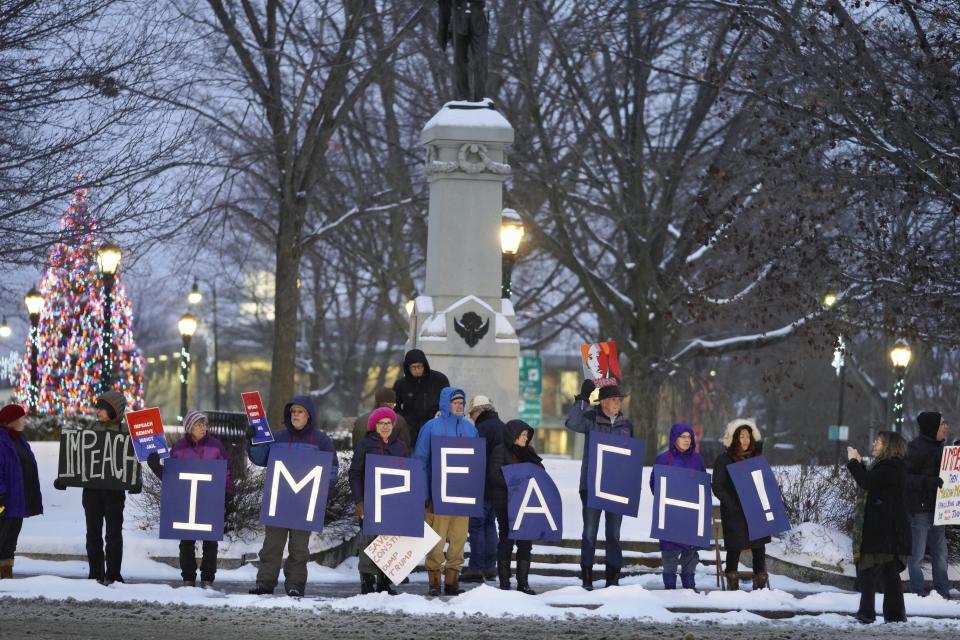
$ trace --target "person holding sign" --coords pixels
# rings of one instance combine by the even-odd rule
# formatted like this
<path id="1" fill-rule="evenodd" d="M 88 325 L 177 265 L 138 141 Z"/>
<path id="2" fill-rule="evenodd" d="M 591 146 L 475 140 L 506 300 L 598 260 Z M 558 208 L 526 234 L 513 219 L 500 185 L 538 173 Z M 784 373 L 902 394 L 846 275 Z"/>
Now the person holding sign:
<path id="1" fill-rule="evenodd" d="M 695 589 L 695 570 L 699 560 L 698 547 L 660 539 L 660 546 L 663 570 L 663 581 L 666 589 L 675 589 L 677 580 L 676 573 L 679 563 L 682 588 L 687 589 Z M 705 465 L 701 456 L 695 451 L 693 430 L 689 425 L 680 423 L 672 425 L 669 436 L 669 448 L 655 459 L 655 465 L 671 466 L 705 472 Z M 654 482 L 655 473 L 650 473 L 650 489 L 655 492 Z"/>
<path id="2" fill-rule="evenodd" d="M 367 421 L 367 435 L 356 444 L 349 472 L 351 493 L 355 506 L 357 516 L 360 520 L 362 530 L 364 515 L 364 488 L 366 468 L 366 458 L 368 454 L 388 456 L 409 457 L 410 453 L 409 449 L 396 429 L 397 415 L 391 408 L 381 407 L 372 412 Z M 359 563 L 361 594 L 387 591 L 391 596 L 397 593 L 386 575 L 363 550 L 367 548 L 377 536 L 365 536 L 360 546 Z"/>
<path id="3" fill-rule="evenodd" d="M 24 434 L 26 413 L 20 404 L 10 404 L 0 409 L 0 579 L 12 578 L 16 547 L 24 518 L 35 516 L 44 513 L 36 459 Z"/>
<path id="4" fill-rule="evenodd" d="M 184 419 L 183 424 L 184 436 L 174 444 L 171 450 L 171 458 L 182 460 L 225 460 L 227 465 L 226 476 L 226 494 L 232 494 L 233 484 L 229 457 L 223 444 L 213 436 L 208 435 L 208 416 L 200 411 L 192 411 Z M 196 540 L 180 540 L 179 558 L 184 586 L 197 586 Z M 202 557 L 200 566 L 201 588 L 211 587 L 214 581 L 217 568 L 218 544 L 216 540 L 203 540 L 202 545 Z M 158 452 L 153 452 L 148 456 L 147 463 L 150 469 L 158 478 L 163 479 L 163 470 Z"/>
<path id="5" fill-rule="evenodd" d="M 762 589 L 768 586 L 765 557 L 765 545 L 771 541 L 769 536 L 754 540 L 750 538 L 745 514 L 732 479 L 727 470 L 728 465 L 759 455 L 761 438 L 759 430 L 752 419 L 738 419 L 728 423 L 722 441 L 727 448 L 716 460 L 713 466 L 712 488 L 714 494 L 720 501 L 723 535 L 726 552 L 725 575 L 728 590 L 734 591 L 739 589 L 739 561 L 742 550 L 751 549 L 753 558 L 753 589 Z"/>
<path id="6" fill-rule="evenodd" d="M 468 530 L 468 516 L 438 515 L 433 513 L 431 500 L 427 500 L 426 522 L 440 536 L 440 540 L 426 557 L 425 564 L 428 574 L 429 588 L 428 595 L 439 596 L 441 587 L 440 577 L 443 570 L 444 583 L 443 590 L 446 595 L 457 595 L 463 592 L 459 587 L 459 578 L 464 559 L 464 551 Z M 420 431 L 413 456 L 423 464 L 427 480 L 427 490 L 432 493 L 432 436 L 442 436 L 464 438 L 478 438 L 478 433 L 472 422 L 464 417 L 466 395 L 462 389 L 447 386 L 441 391 L 439 401 L 440 415 L 426 423 Z M 446 556 L 443 548 L 449 544 Z"/>
<path id="7" fill-rule="evenodd" d="M 502 468 L 507 465 L 530 462 L 543 468 L 542 460 L 531 445 L 535 430 L 523 421 L 516 419 L 507 422 L 504 428 L 503 442 L 493 448 L 488 466 L 488 474 L 486 495 L 488 502 L 494 507 L 499 531 L 499 540 L 497 548 L 497 567 L 500 589 L 509 591 L 511 572 L 510 567 L 514 541 L 509 538 L 510 531 L 508 513 L 508 490 Z M 516 540 L 517 590 L 530 595 L 536 595 L 529 585 L 528 579 L 531 560 L 532 540 Z"/>
<path id="8" fill-rule="evenodd" d="M 288 546 L 289 555 L 283 565 L 286 595 L 299 598 L 304 594 L 307 578 L 308 546 L 310 531 L 266 525 L 263 546 L 259 554 L 260 562 L 255 585 L 248 592 L 255 595 L 272 595 L 277 584 L 284 548 Z M 336 450 L 332 440 L 315 426 L 316 410 L 313 400 L 308 396 L 296 396 L 284 406 L 283 418 L 285 429 L 277 434 L 274 442 L 251 446 L 247 455 L 251 462 L 262 467 L 267 467 L 271 448 L 278 447 L 316 449 L 333 453 L 333 471 L 330 475 L 330 488 L 335 485 L 338 468 Z"/>
<path id="9" fill-rule="evenodd" d="M 906 567 L 900 557 L 909 555 L 911 547 L 910 522 L 905 499 L 905 487 L 906 481 L 904 459 L 907 452 L 907 443 L 899 434 L 888 431 L 880 431 L 873 443 L 872 452 L 875 461 L 867 468 L 856 448 L 848 447 L 848 468 L 859 488 L 858 496 L 854 514 L 853 553 L 857 569 L 861 599 L 856 618 L 859 623 L 870 624 L 875 621 L 875 598 L 877 578 L 881 579 L 883 587 L 883 614 L 885 622 L 907 622 L 900 573 Z"/>
<path id="10" fill-rule="evenodd" d="M 587 469 L 589 465 L 588 457 L 584 456 L 581 465 L 579 489 L 583 514 L 583 530 L 581 544 L 581 575 L 583 589 L 593 590 L 593 567 L 601 513 L 605 518 L 606 561 L 605 574 L 606 586 L 617 586 L 619 582 L 619 573 L 622 566 L 622 552 L 620 542 L 621 514 L 587 507 Z M 621 412 L 622 395 L 617 384 L 599 388 L 599 408 L 590 408 L 590 398 L 596 386 L 590 379 L 583 381 L 580 392 L 568 412 L 565 424 L 568 429 L 586 435 L 588 445 L 591 432 L 600 432 L 629 437 L 634 435 L 633 425 Z"/>

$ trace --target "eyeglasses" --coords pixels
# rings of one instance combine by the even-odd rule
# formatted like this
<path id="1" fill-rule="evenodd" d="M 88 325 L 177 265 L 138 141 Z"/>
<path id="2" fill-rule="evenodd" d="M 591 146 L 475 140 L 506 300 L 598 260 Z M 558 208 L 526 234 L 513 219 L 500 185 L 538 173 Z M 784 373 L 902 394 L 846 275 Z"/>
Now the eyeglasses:
<path id="1" fill-rule="evenodd" d="M 385 420 L 381 420 L 377 422 L 376 421 L 376 426 L 393 426 L 393 422 L 391 420 L 387 419 Z"/>

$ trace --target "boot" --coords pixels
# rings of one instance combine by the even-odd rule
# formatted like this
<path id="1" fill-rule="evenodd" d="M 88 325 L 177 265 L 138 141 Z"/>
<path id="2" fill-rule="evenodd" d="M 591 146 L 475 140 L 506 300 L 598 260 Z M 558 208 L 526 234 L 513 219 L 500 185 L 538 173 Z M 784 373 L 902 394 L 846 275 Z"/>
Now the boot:
<path id="1" fill-rule="evenodd" d="M 432 596 L 435 597 L 440 595 L 441 591 L 441 574 L 440 570 L 428 570 L 428 581 L 429 585 L 428 596 Z"/>
<path id="2" fill-rule="evenodd" d="M 460 572 L 454 569 L 446 569 L 444 572 L 444 595 L 458 595 L 464 593 L 464 590 L 459 588 L 459 580 Z"/>
<path id="3" fill-rule="evenodd" d="M 511 575 L 510 560 L 498 560 L 497 565 L 499 581 L 499 588 L 502 590 L 510 590 L 510 579 Z"/>
<path id="4" fill-rule="evenodd" d="M 186 587 L 196 587 L 196 580 L 185 580 L 187 579 L 183 580 L 183 586 Z"/>
<path id="5" fill-rule="evenodd" d="M 376 577 L 374 574 L 368 573 L 360 573 L 360 579 L 361 595 L 365 595 L 374 592 L 374 584 Z"/>
<path id="6" fill-rule="evenodd" d="M 664 572 L 662 576 L 665 590 L 671 590 L 676 589 L 677 578 L 675 573 L 668 573 Z"/>
<path id="7" fill-rule="evenodd" d="M 682 574 L 680 575 L 682 586 L 685 589 L 696 590 L 695 585 L 695 574 L 691 573 L 692 574 Z"/>
<path id="8" fill-rule="evenodd" d="M 0 561 L 0 579 L 13 579 L 13 574 L 12 570 L 13 566 L 13 559 L 8 560 Z"/>
<path id="9" fill-rule="evenodd" d="M 619 586 L 619 575 L 620 569 L 617 567 L 605 566 L 605 578 L 606 582 L 605 587 Z"/>
<path id="10" fill-rule="evenodd" d="M 390 595 L 398 595 L 398 592 L 394 588 L 392 583 L 383 572 L 379 572 L 376 577 L 376 591 L 379 593 L 386 592 Z"/>
<path id="11" fill-rule="evenodd" d="M 769 587 L 768 572 L 760 572 L 755 574 L 753 580 L 753 590 L 764 589 L 768 589 Z"/>
<path id="12" fill-rule="evenodd" d="M 739 577 L 738 572 L 734 571 L 725 573 L 726 583 L 726 591 L 735 591 L 739 590 Z"/>
<path id="13" fill-rule="evenodd" d="M 463 572 L 460 578 L 463 582 L 470 583 L 482 583 L 484 580 L 483 574 L 481 571 L 470 568 Z"/>
<path id="14" fill-rule="evenodd" d="M 517 560 L 517 591 L 530 595 L 536 595 L 536 592 L 530 588 L 528 581 L 529 572 L 531 561 L 528 559 L 524 560 Z"/>
<path id="15" fill-rule="evenodd" d="M 581 567 L 582 588 L 588 591 L 592 591 L 594 587 L 593 586 L 593 571 L 592 567 Z"/>

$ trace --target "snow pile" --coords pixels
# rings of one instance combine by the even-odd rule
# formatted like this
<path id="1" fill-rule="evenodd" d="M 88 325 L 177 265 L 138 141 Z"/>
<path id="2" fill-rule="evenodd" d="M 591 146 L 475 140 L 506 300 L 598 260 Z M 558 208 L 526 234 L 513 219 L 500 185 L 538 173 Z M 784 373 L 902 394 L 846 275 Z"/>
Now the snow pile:
<path id="1" fill-rule="evenodd" d="M 850 575 L 855 575 L 852 557 L 852 541 L 845 533 L 816 523 L 805 522 L 786 532 L 768 546 L 768 553 L 773 556 L 799 565 L 817 568 Z"/>

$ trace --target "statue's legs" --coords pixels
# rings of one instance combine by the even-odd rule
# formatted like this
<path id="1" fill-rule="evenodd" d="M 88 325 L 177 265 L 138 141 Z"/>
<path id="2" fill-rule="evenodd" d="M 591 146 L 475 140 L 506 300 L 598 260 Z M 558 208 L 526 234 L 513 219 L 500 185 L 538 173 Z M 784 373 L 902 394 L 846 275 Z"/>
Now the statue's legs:
<path id="1" fill-rule="evenodd" d="M 472 44 L 471 39 L 468 35 L 463 35 L 454 31 L 453 36 L 454 52 L 454 89 L 455 99 L 460 100 L 470 100 L 471 96 L 468 70 L 472 68 L 472 60 L 468 62 L 468 56 Z"/>
<path id="2" fill-rule="evenodd" d="M 474 102 L 481 102 L 486 96 L 486 81 L 488 61 L 487 60 L 487 45 L 485 36 L 475 36 L 470 37 L 469 47 L 470 100 Z"/>

